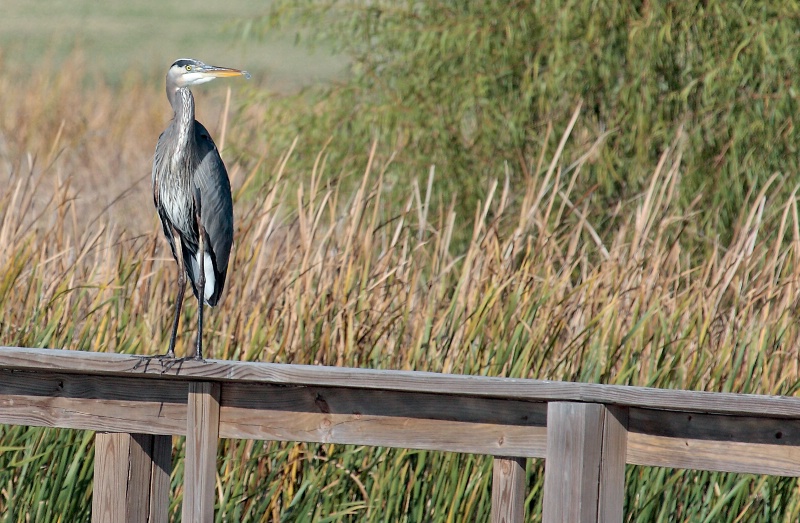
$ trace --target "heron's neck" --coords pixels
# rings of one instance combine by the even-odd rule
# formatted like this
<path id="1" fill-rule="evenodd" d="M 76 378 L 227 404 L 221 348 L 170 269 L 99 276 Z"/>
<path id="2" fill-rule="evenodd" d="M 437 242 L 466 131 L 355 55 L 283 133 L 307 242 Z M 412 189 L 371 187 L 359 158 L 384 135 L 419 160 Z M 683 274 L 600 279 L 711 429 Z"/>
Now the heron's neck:
<path id="1" fill-rule="evenodd" d="M 194 100 L 191 91 L 187 88 L 178 88 L 173 92 L 172 105 L 175 112 L 174 118 L 178 137 L 175 157 L 193 154 L 194 140 L 193 141 L 195 120 Z M 187 158 L 180 158 L 184 160 Z"/>

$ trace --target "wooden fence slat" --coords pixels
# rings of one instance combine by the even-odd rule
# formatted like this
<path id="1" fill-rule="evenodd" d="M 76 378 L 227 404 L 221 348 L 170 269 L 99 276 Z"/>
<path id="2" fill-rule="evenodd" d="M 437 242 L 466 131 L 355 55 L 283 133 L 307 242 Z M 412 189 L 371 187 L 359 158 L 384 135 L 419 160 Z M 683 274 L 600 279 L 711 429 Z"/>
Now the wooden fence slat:
<path id="1" fill-rule="evenodd" d="M 120 433 L 99 433 L 95 435 L 94 484 L 92 502 L 92 523 L 111 523 L 126 521 L 128 468 L 130 434 Z"/>
<path id="2" fill-rule="evenodd" d="M 543 508 L 543 522 L 548 523 L 576 523 L 619 522 L 623 521 L 624 485 L 628 419 L 626 410 L 600 404 L 565 402 L 550 402 L 548 406 L 548 435 Z"/>
<path id="3" fill-rule="evenodd" d="M 791 477 L 800 477 L 800 420 L 772 419 L 743 416 L 728 416 L 693 413 L 660 411 L 648 409 L 630 408 L 630 430 L 626 461 L 630 464 L 717 471 L 777 475 Z"/>
<path id="4" fill-rule="evenodd" d="M 493 464 L 492 491 L 492 523 L 523 523 L 525 511 L 526 459 L 515 457 L 495 457 Z"/>
<path id="5" fill-rule="evenodd" d="M 169 518 L 170 492 L 171 485 L 170 478 L 172 466 L 172 435 L 150 435 L 152 443 L 151 447 L 152 465 L 151 470 L 150 487 L 149 523 L 167 523 Z"/>
<path id="6" fill-rule="evenodd" d="M 548 404 L 548 435 L 543 507 L 543 523 L 596 523 L 598 519 L 598 486 L 602 448 L 604 406 L 597 404 L 586 404 L 569 402 L 553 402 Z"/>
<path id="7" fill-rule="evenodd" d="M 215 490 L 217 468 L 216 464 L 219 433 L 219 414 L 220 384 L 209 382 L 192 382 L 189 386 L 187 413 L 187 427 L 182 521 L 197 523 L 210 523 L 214 520 Z"/>
<path id="8" fill-rule="evenodd" d="M 0 423 L 33 426 L 43 426 L 111 432 L 184 435 L 186 426 L 186 403 L 188 382 L 171 380 L 159 380 L 131 377 L 121 377 L 43 372 L 15 371 L 0 371 Z"/>
<path id="9" fill-rule="evenodd" d="M 124 521 L 129 522 L 144 523 L 148 521 L 150 509 L 150 499 L 153 462 L 152 457 L 153 436 L 142 434 L 122 434 L 128 441 L 128 463 L 127 478 L 122 478 L 122 482 L 127 479 L 126 491 L 121 499 L 125 499 L 127 504 L 126 517 Z"/>
<path id="10" fill-rule="evenodd" d="M 318 387 L 292 387 L 256 384 L 225 383 L 220 402 L 220 437 L 230 438 L 351 444 L 424 449 L 468 453 L 541 458 L 545 456 L 547 404 L 487 398 L 447 397 L 444 404 L 440 395 L 389 391 L 365 391 L 342 388 Z"/>
<path id="11" fill-rule="evenodd" d="M 625 480 L 625 470 L 627 454 L 628 420 L 628 410 L 616 407 L 608 407 L 604 409 L 602 448 L 600 468 L 598 510 L 598 521 L 606 523 L 622 523 L 624 518 Z"/>
<path id="12" fill-rule="evenodd" d="M 164 463 L 164 437 L 168 440 L 171 451 L 171 438 L 167 436 L 156 436 L 144 434 L 112 433 L 98 432 L 95 437 L 95 448 L 94 489 L 92 503 L 92 523 L 114 523 L 118 522 L 139 523 L 166 523 L 169 500 L 169 462 Z M 166 486 L 162 479 L 166 475 Z"/>

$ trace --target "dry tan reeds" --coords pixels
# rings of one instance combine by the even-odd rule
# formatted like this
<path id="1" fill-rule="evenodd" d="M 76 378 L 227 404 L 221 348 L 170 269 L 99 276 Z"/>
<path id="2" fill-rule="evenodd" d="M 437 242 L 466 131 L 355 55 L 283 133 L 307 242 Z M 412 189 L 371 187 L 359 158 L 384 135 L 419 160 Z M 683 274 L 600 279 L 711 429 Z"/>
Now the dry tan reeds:
<path id="1" fill-rule="evenodd" d="M 410 195 L 388 191 L 383 179 L 391 162 L 376 162 L 375 143 L 356 191 L 346 193 L 332 180 L 323 150 L 312 173 L 294 173 L 290 148 L 268 169 L 266 159 L 249 165 L 228 162 L 236 189 L 236 244 L 223 304 L 207 316 L 206 339 L 209 357 L 219 358 L 434 371 L 794 395 L 798 382 L 798 277 L 800 269 L 800 222 L 795 195 L 783 202 L 772 199 L 769 185 L 753 196 L 730 243 L 725 246 L 694 227 L 695 213 L 709 211 L 677 205 L 681 171 L 680 135 L 655 166 L 646 193 L 606 215 L 597 216 L 589 196 L 572 193 L 592 150 L 572 161 L 546 149 L 523 186 L 512 186 L 507 179 L 487 183 L 488 195 L 471 216 L 456 216 L 453 205 L 434 205 L 436 170 L 421 174 Z M 0 343 L 14 345 L 150 354 L 165 351 L 175 291 L 175 265 L 157 227 L 147 180 L 152 143 L 163 125 L 163 101 L 141 83 L 126 84 L 124 94 L 138 99 L 141 107 L 129 112 L 116 109 L 122 91 L 99 85 L 85 92 L 75 87 L 82 81 L 65 71 L 64 76 L 33 79 L 25 93 L 4 79 L 0 89 L 9 93 L 2 123 L 0 210 Z M 272 445 L 229 442 L 224 449 L 220 504 L 233 514 L 240 509 L 279 517 L 302 491 L 321 480 L 345 513 L 380 517 L 382 496 L 394 495 L 400 511 L 415 510 L 407 485 L 419 483 L 435 514 L 481 515 L 487 511 L 485 466 L 474 458 L 433 457 L 411 452 L 338 452 L 332 446 Z M 178 353 L 191 345 L 196 307 L 189 299 L 180 332 Z M 31 434 L 17 431 L 6 435 L 7 448 L 24 449 Z M 452 470 L 454 483 L 429 477 L 433 460 L 441 470 Z M 644 479 L 658 486 L 674 480 L 654 474 Z M 131 186 L 130 207 L 116 197 Z M 794 492 L 786 512 L 798 512 Z M 563 141 L 569 140 L 571 123 L 563 127 Z M 736 488 L 759 488 L 755 483 L 736 483 Z M 29 473 L 15 468 L 15 482 Z M 369 476 L 370 467 L 380 467 L 381 475 Z M 105 202 L 108 211 L 89 213 Z M 454 240 L 466 229 L 467 242 Z M 631 509 L 647 504 L 644 496 Z"/>

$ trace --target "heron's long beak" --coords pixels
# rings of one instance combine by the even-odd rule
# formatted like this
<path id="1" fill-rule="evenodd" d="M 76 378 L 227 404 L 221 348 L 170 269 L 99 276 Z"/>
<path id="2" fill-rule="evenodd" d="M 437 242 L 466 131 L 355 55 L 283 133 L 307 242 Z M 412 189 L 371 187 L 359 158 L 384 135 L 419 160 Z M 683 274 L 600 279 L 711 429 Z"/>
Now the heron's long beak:
<path id="1" fill-rule="evenodd" d="M 231 68 L 212 66 L 206 65 L 201 72 L 204 74 L 213 77 L 226 77 L 243 76 L 247 79 L 250 79 L 251 75 L 246 71 Z"/>

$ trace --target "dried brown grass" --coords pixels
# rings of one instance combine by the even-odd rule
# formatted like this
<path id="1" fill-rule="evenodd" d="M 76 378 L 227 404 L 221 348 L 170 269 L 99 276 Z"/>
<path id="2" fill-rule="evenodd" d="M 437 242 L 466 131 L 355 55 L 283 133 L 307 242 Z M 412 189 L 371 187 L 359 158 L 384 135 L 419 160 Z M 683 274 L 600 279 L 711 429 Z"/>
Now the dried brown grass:
<path id="1" fill-rule="evenodd" d="M 446 205 L 432 206 L 436 170 L 414 185 L 412 194 L 394 194 L 383 182 L 392 161 L 378 161 L 374 144 L 357 190 L 346 194 L 328 173 L 324 150 L 311 173 L 293 172 L 292 151 L 248 165 L 229 162 L 236 188 L 236 246 L 225 301 L 208 318 L 206 340 L 210 356 L 217 358 L 404 369 L 794 395 L 798 384 L 798 285 L 800 273 L 800 225 L 796 196 L 776 202 L 768 185 L 752 196 L 729 245 L 702 237 L 692 224 L 699 209 L 678 207 L 682 143 L 679 135 L 652 171 L 650 187 L 640 198 L 611 211 L 615 227 L 599 227 L 609 217 L 593 214 L 590 195 L 573 195 L 575 183 L 593 157 L 591 149 L 570 163 L 558 151 L 542 151 L 539 164 L 521 188 L 494 181 L 469 222 Z M 159 232 L 150 202 L 148 174 L 151 145 L 164 123 L 164 100 L 145 82 L 129 82 L 118 90 L 98 82 L 85 90 L 77 67 L 15 85 L 6 78 L 0 88 L 7 96 L 0 128 L 6 184 L 0 191 L 0 341 L 4 344 L 147 354 L 164 352 L 175 292 L 175 265 Z M 233 442 L 230 450 L 273 472 L 275 489 L 250 493 L 252 510 L 280 515 L 303 474 L 313 477 L 318 455 L 301 456 L 298 446 L 258 455 Z M 392 478 L 364 478 L 360 491 L 378 500 L 392 492 Z M 195 305 L 189 300 L 180 333 L 179 352 L 193 341 Z M 472 499 L 455 512 L 482 514 L 489 501 Z M 136 111 L 116 109 L 122 96 L 138 100 Z M 472 223 L 466 245 L 453 241 L 463 224 Z M 793 497 L 785 507 L 795 515 L 798 505 Z M 117 197 L 131 187 L 130 203 Z M 562 143 L 569 139 L 571 124 L 565 125 Z M 236 492 L 219 503 L 236 503 Z"/>

